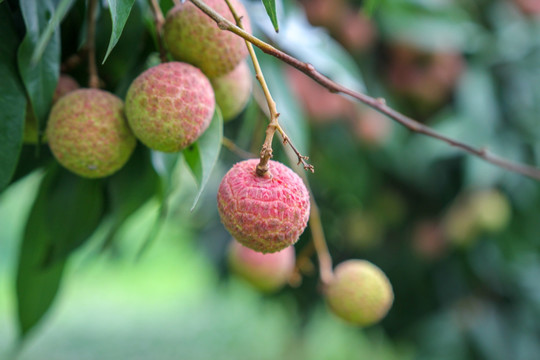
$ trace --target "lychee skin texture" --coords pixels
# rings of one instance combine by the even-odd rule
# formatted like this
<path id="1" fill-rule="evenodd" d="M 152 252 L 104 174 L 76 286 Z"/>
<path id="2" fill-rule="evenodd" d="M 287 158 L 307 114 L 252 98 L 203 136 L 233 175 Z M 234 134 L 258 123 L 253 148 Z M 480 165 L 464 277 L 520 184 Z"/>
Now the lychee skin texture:
<path id="1" fill-rule="evenodd" d="M 393 302 L 394 297 L 391 285 L 385 274 L 376 265 L 364 260 L 348 260 L 338 265 L 335 270 L 334 277 L 327 286 L 325 294 L 327 302 L 331 310 L 339 317 L 352 324 L 363 326 L 369 326 L 381 320 L 388 312 Z"/>
<path id="2" fill-rule="evenodd" d="M 46 132 L 51 150 L 58 162 L 71 171 L 81 176 L 91 178 L 105 177 L 119 170 L 128 160 L 136 144 L 136 139 L 128 126 L 123 113 L 123 102 L 116 96 L 108 92 L 96 89 L 79 89 L 64 96 L 54 105 L 49 116 Z"/>
<path id="3" fill-rule="evenodd" d="M 29 104 L 27 105 L 26 114 L 24 131 L 23 138 L 23 142 L 27 144 L 37 144 L 38 140 L 38 129 L 37 122 L 32 113 Z M 58 80 L 57 86 L 54 93 L 52 101 L 53 105 L 63 96 L 79 88 L 79 84 L 70 76 L 65 74 L 61 74 Z M 45 135 L 41 138 L 41 142 L 44 143 L 48 141 Z"/>
<path id="4" fill-rule="evenodd" d="M 300 177 L 285 165 L 275 161 L 269 161 L 269 172 L 263 177 L 256 175 L 256 169 L 259 159 L 250 159 L 235 164 L 223 178 L 219 187 L 217 197 L 219 214 L 225 227 L 234 238 L 245 246 L 259 252 L 266 253 L 271 253 L 279 251 L 295 243 L 305 228 L 309 217 L 310 207 L 309 193 Z"/>
<path id="5" fill-rule="evenodd" d="M 211 79 L 211 83 L 214 90 L 216 101 L 221 111 L 224 121 L 228 121 L 236 117 L 245 107 L 250 97 L 252 89 L 252 79 L 249 67 L 246 61 L 242 61 L 233 71 L 217 78 Z"/>
<path id="6" fill-rule="evenodd" d="M 209 81 L 200 70 L 189 64 L 177 62 L 168 62 L 153 67 L 140 74 L 131 84 L 126 97 L 126 115 L 130 126 L 136 137 L 147 146 L 152 149 L 165 152 L 176 152 L 182 150 L 196 141 L 199 137 L 209 126 L 215 109 L 215 102 L 213 90 Z"/>
<path id="7" fill-rule="evenodd" d="M 229 268 L 234 273 L 245 280 L 258 290 L 267 293 L 275 292 L 284 286 L 293 272 L 295 264 L 295 254 L 294 247 L 290 246 L 278 252 L 266 254 L 261 253 L 248 248 L 233 240 L 229 246 L 228 259 Z"/>
<path id="8" fill-rule="evenodd" d="M 196 7 L 193 3 L 187 1 L 170 10 L 165 20 L 163 37 L 165 45 L 174 59 L 192 64 L 199 68 L 210 78 L 221 76 L 234 70 L 239 63 L 248 56 L 246 44 L 242 38 L 228 31 L 219 29 L 216 22 Z M 224 0 L 205 0 L 206 4 L 234 24 L 234 18 Z M 242 3 L 237 0 L 230 0 L 237 12 L 242 18 L 242 23 L 246 31 L 250 32 L 250 23 L 248 15 Z"/>

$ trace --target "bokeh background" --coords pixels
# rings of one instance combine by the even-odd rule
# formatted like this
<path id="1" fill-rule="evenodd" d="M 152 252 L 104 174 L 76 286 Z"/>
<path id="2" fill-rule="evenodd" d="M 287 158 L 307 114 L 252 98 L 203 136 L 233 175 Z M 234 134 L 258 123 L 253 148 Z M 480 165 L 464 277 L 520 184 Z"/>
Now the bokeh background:
<path id="1" fill-rule="evenodd" d="M 183 159 L 167 170 L 167 214 L 162 217 L 161 195 L 152 196 L 119 226 L 107 217 L 86 242 L 69 259 L 59 293 L 52 308 L 19 350 L 18 359 L 499 359 L 538 359 L 540 347 L 540 183 L 482 162 L 438 141 L 414 134 L 364 106 L 324 90 L 304 75 L 259 52 L 260 61 L 277 104 L 283 126 L 303 154 L 308 154 L 316 172 L 308 177 L 317 202 L 334 264 L 355 257 L 376 263 L 388 276 L 396 294 L 393 308 L 381 323 L 363 330 L 345 324 L 328 312 L 318 286 L 316 257 L 300 283 L 270 295 L 262 295 L 228 272 L 225 257 L 229 237 L 219 221 L 214 198 L 222 175 L 241 157 L 224 148 L 197 209 L 189 211 L 198 188 Z M 257 35 L 309 63 L 340 83 L 386 100 L 388 105 L 444 133 L 514 160 L 540 166 L 540 2 L 532 0 L 305 0 L 278 2 L 279 33 L 275 34 L 260 1 L 245 1 Z M 14 283 L 18 254 L 27 219 L 42 180 L 52 161 L 45 146 L 37 159 L 33 146 L 25 146 L 16 181 L 0 195 L 0 359 L 10 358 L 17 349 L 16 309 Z M 106 63 L 98 69 L 107 89 L 123 97 L 134 76 L 156 61 L 152 31 L 152 20 L 146 1 L 136 1 L 122 37 Z M 257 154 L 263 139 L 266 120 L 260 91 L 254 83 L 254 96 L 239 118 L 225 124 L 224 134 L 241 148 Z M 62 60 L 76 52 L 84 16 L 84 1 L 77 1 L 62 23 Z M 111 25 L 106 3 L 101 3 L 97 38 L 99 60 L 106 51 Z M 157 155 L 146 156 L 140 148 L 138 157 L 158 169 L 168 158 Z M 82 85 L 86 83 L 85 65 L 69 70 Z M 309 228 L 296 245 L 297 255 L 310 243 Z M 276 140 L 276 158 L 287 163 L 286 155 Z M 160 1 L 165 12 L 173 4 Z"/>

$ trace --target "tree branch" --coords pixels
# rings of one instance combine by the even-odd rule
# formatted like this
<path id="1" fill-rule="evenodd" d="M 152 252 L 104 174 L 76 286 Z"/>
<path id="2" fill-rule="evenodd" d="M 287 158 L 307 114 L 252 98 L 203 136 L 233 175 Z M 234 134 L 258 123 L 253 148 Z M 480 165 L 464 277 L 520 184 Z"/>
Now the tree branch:
<path id="1" fill-rule="evenodd" d="M 303 72 L 332 93 L 337 93 L 346 94 L 380 112 L 414 132 L 422 134 L 442 141 L 490 163 L 510 171 L 524 175 L 540 181 L 540 169 L 530 166 L 514 162 L 494 154 L 483 148 L 477 148 L 452 138 L 445 136 L 411 118 L 406 116 L 387 106 L 384 99 L 376 99 L 364 94 L 354 91 L 336 83 L 320 73 L 310 64 L 301 61 L 278 49 L 248 33 L 223 17 L 200 0 L 189 0 L 196 6 L 214 20 L 221 29 L 232 32 L 259 48 L 264 52 L 277 58 Z"/>

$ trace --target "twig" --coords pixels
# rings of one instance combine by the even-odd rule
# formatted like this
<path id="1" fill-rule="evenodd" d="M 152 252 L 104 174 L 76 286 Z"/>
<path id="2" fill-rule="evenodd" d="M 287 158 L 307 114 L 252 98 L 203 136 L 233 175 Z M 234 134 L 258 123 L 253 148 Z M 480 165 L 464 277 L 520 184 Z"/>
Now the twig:
<path id="1" fill-rule="evenodd" d="M 97 0 L 89 0 L 88 10 L 87 27 L 87 46 L 88 54 L 89 88 L 99 88 L 99 80 L 96 63 L 95 46 L 95 39 L 96 17 Z"/>
<path id="2" fill-rule="evenodd" d="M 252 153 L 242 149 L 236 145 L 233 141 L 223 136 L 222 141 L 222 145 L 241 158 L 246 159 L 252 159 L 256 157 L 256 155 L 252 154 Z"/>
<path id="3" fill-rule="evenodd" d="M 530 166 L 514 162 L 491 153 L 484 148 L 477 148 L 439 133 L 411 118 L 406 116 L 387 106 L 384 99 L 376 99 L 361 93 L 356 92 L 341 85 L 336 83 L 320 73 L 310 64 L 301 61 L 257 38 L 238 27 L 208 6 L 202 0 L 189 0 L 216 22 L 220 29 L 232 32 L 243 38 L 259 48 L 264 52 L 277 58 L 303 72 L 331 92 L 346 94 L 382 113 L 414 132 L 426 135 L 430 137 L 435 138 L 495 165 L 513 172 L 527 176 L 540 181 L 540 169 Z"/>
<path id="4" fill-rule="evenodd" d="M 167 62 L 167 57 L 164 45 L 162 36 L 163 26 L 165 21 L 164 16 L 157 0 L 148 0 L 153 13 L 156 29 L 156 34 L 157 40 L 160 56 L 161 62 Z"/>
<path id="5" fill-rule="evenodd" d="M 308 157 L 302 156 L 294 146 L 285 132 L 279 124 L 278 119 L 280 114 L 277 111 L 276 105 L 271 95 L 261 69 L 252 44 L 249 41 L 245 40 L 248 51 L 253 63 L 254 68 L 256 75 L 256 79 L 259 81 L 267 102 L 270 115 L 270 122 L 267 127 L 266 132 L 266 136 L 260 152 L 260 160 L 257 166 L 256 171 L 259 176 L 265 176 L 269 170 L 268 163 L 273 155 L 272 142 L 275 132 L 278 131 L 282 137 L 284 145 L 289 144 L 297 156 L 298 158 L 298 164 L 302 163 L 305 169 L 313 172 L 313 166 L 306 163 Z M 239 29 L 243 31 L 242 20 L 239 16 L 229 0 L 225 0 L 234 18 Z"/>

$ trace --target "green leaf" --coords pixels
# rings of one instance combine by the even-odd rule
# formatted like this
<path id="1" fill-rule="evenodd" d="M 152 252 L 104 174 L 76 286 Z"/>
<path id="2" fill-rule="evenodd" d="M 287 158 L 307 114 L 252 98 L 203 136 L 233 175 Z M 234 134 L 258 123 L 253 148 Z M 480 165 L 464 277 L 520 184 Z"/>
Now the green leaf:
<path id="1" fill-rule="evenodd" d="M 374 12 L 377 6 L 380 4 L 381 0 L 366 0 L 363 5 L 363 10 L 364 12 L 367 16 L 371 16 Z"/>
<path id="2" fill-rule="evenodd" d="M 108 0 L 108 2 L 111 14 L 112 24 L 112 30 L 108 48 L 102 63 L 105 63 L 110 53 L 113 49 L 119 40 L 125 25 L 130 13 L 135 0 Z"/>
<path id="3" fill-rule="evenodd" d="M 208 128 L 198 140 L 198 141 L 188 148 L 183 151 L 186 161 L 193 173 L 197 182 L 199 189 L 191 209 L 193 211 L 209 179 L 212 171 L 217 161 L 221 148 L 223 133 L 223 120 L 221 114 L 217 108 L 216 109 L 212 121 Z"/>
<path id="4" fill-rule="evenodd" d="M 57 84 L 60 68 L 60 32 L 58 27 L 55 28 L 46 46 L 40 59 L 37 63 L 32 63 L 32 58 L 34 51 L 38 45 L 40 37 L 47 27 L 51 16 L 55 11 L 55 2 L 52 0 L 44 0 L 40 1 L 21 1 L 20 3 L 26 29 L 26 34 L 18 50 L 18 60 L 19 70 L 27 93 L 29 97 L 32 111 L 37 120 L 38 128 L 42 128 L 41 124 L 45 122 L 51 105 L 54 92 Z"/>
<path id="5" fill-rule="evenodd" d="M 79 245 L 91 234 L 98 223 L 101 216 L 103 202 L 98 182 L 77 177 L 55 165 L 50 167 L 40 186 L 39 191 L 30 213 L 26 226 L 19 256 L 16 284 L 20 336 L 24 337 L 30 329 L 34 327 L 47 311 L 53 302 L 59 287 L 68 252 Z"/>
<path id="6" fill-rule="evenodd" d="M 138 146 L 128 162 L 121 170 L 107 179 L 107 187 L 113 219 L 113 225 L 107 237 L 105 244 L 109 244 L 112 240 L 117 231 L 124 221 L 160 190 L 160 178 L 152 166 L 150 156 L 150 151 L 142 146 Z"/>
<path id="7" fill-rule="evenodd" d="M 22 144 L 22 140 L 24 125 L 26 102 L 25 92 L 18 74 L 15 55 L 19 40 L 14 25 L 11 20 L 9 8 L 7 3 L 0 3 L 0 40 L 0 86 L 0 125 L 0 192 L 4 189 L 10 181 L 16 168 Z"/>
<path id="8" fill-rule="evenodd" d="M 36 46 L 32 55 L 31 62 L 32 64 L 36 64 L 41 58 L 45 50 L 47 45 L 51 38 L 55 29 L 57 29 L 60 23 L 71 7 L 74 3 L 74 0 L 61 0 L 57 7 L 51 20 L 48 22 L 47 26 L 41 35 Z"/>
<path id="9" fill-rule="evenodd" d="M 271 21 L 273 26 L 276 33 L 279 32 L 279 28 L 276 10 L 276 5 L 275 0 L 262 0 L 262 2 Z"/>

